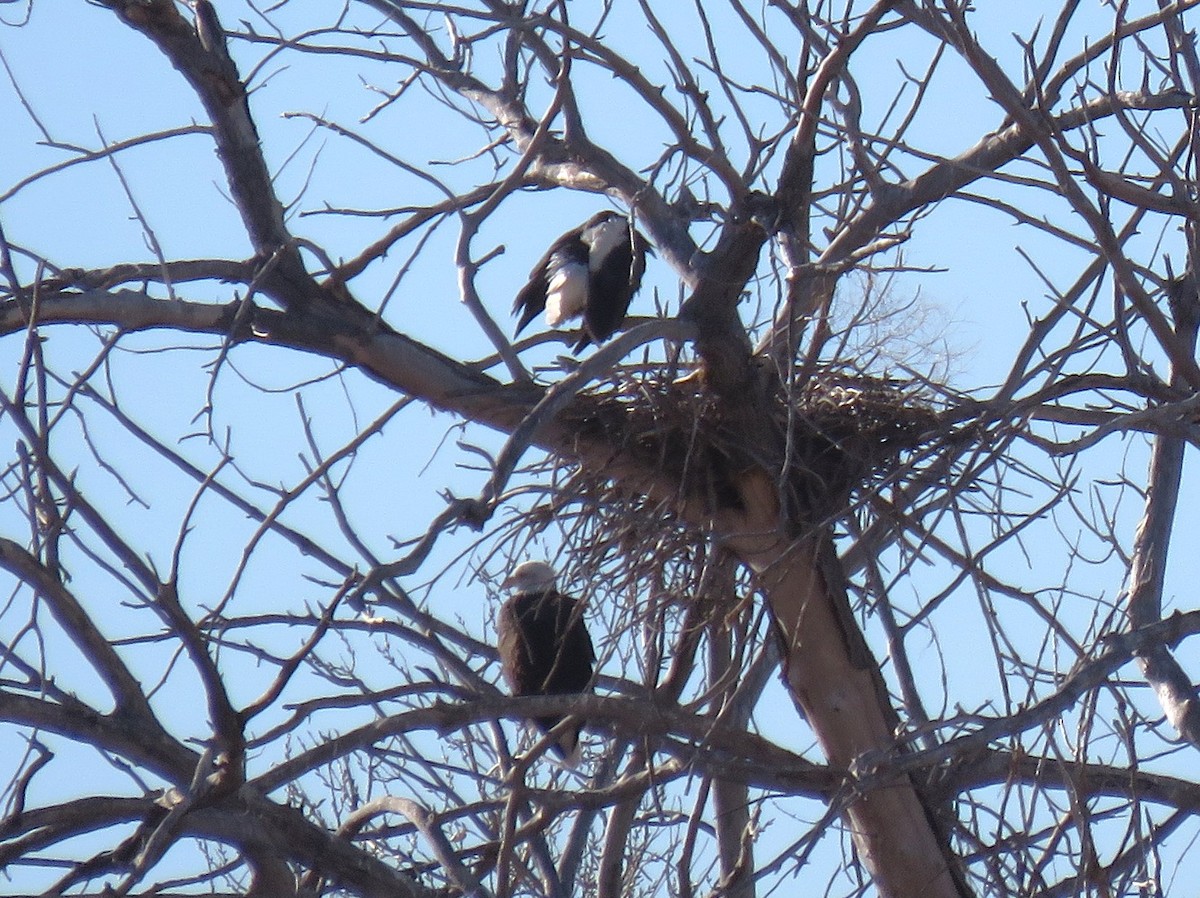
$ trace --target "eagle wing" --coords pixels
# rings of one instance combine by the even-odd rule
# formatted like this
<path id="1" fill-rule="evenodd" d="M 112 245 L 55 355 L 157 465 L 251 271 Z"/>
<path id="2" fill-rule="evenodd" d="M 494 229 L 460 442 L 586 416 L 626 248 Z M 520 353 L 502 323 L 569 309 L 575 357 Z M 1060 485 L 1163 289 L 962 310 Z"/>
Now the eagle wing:
<path id="1" fill-rule="evenodd" d="M 582 265 L 582 272 L 586 278 L 588 255 L 588 247 L 580 240 L 581 228 L 575 228 L 560 236 L 531 270 L 528 282 L 518 293 L 513 305 L 513 314 L 520 316 L 514 334 L 514 338 L 536 317 L 546 309 L 548 294 L 561 291 L 562 279 L 570 276 L 570 268 Z M 586 297 L 586 285 L 583 292 Z"/>
<path id="2" fill-rule="evenodd" d="M 573 351 L 577 353 L 591 343 L 601 344 L 611 337 L 623 324 L 633 297 L 639 289 L 646 267 L 646 254 L 652 252 L 649 242 L 638 230 L 626 225 L 627 238 L 610 252 L 610 263 L 593 273 L 593 294 L 584 313 L 583 332 Z"/>
<path id="3" fill-rule="evenodd" d="M 555 591 L 543 593 L 523 593 L 513 596 L 502 606 L 497 621 L 499 653 L 504 677 L 514 695 L 567 694 L 584 692 L 590 687 L 595 656 L 580 604 L 576 600 Z M 553 748 L 569 766 L 577 759 L 580 724 L 566 729 Z M 535 718 L 535 723 L 545 731 L 553 729 L 567 715 L 552 715 Z"/>

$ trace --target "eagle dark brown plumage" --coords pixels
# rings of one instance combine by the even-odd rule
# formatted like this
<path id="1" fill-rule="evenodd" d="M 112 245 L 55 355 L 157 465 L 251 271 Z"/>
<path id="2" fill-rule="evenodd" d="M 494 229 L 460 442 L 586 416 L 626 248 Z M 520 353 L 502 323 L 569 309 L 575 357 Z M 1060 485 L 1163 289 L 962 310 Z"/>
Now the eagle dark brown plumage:
<path id="1" fill-rule="evenodd" d="M 557 327 L 576 317 L 583 317 L 583 333 L 573 349 L 577 353 L 591 343 L 601 344 L 614 334 L 624 322 L 632 297 L 640 287 L 650 243 L 624 216 L 608 209 L 594 215 L 581 225 L 561 235 L 532 269 L 529 280 L 516 297 L 512 313 L 520 316 L 514 335 L 518 335 L 543 310 L 549 327 Z"/>
<path id="2" fill-rule="evenodd" d="M 561 593 L 556 588 L 557 574 L 544 562 L 530 561 L 518 566 L 503 585 L 515 591 L 500 609 L 498 620 L 498 645 L 503 674 L 514 695 L 560 695 L 590 691 L 595 657 L 592 643 L 583 616 L 583 606 L 575 599 Z M 579 737 L 583 723 L 570 726 L 552 747 L 568 766 L 574 766 L 579 760 Z M 544 732 L 553 729 L 566 715 L 536 717 L 534 721 Z"/>

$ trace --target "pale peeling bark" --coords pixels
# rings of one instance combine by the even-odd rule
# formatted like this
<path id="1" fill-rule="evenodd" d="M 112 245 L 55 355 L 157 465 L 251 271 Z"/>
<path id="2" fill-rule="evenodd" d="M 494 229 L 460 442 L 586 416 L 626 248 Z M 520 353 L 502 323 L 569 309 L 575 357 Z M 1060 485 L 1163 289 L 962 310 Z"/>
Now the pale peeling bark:
<path id="1" fill-rule="evenodd" d="M 832 768 L 849 772 L 859 757 L 891 750 L 895 718 L 874 663 L 850 614 L 840 577 L 831 587 L 821 567 L 830 561 L 824 533 L 794 542 L 781 536 L 775 482 L 760 470 L 743 477 L 740 487 L 747 511 L 724 513 L 715 525 L 739 560 L 758 572 L 785 649 L 784 670 L 797 707 L 809 721 Z M 357 332 L 349 325 L 342 334 L 308 327 L 301 318 L 257 308 L 245 328 L 246 337 L 345 360 L 371 376 L 431 403 L 501 430 L 514 429 L 542 395 L 535 387 L 502 385 L 398 334 Z M 946 860 L 945 849 L 910 781 L 901 780 L 850 802 L 845 813 L 859 854 L 883 896 L 960 896 Z M 40 322 L 115 319 L 131 330 L 167 325 L 185 331 L 224 333 L 232 326 L 233 308 L 157 301 L 126 291 L 45 300 L 40 309 Z M 678 483 L 608 445 L 579 442 L 577 432 L 552 419 L 539 428 L 533 443 L 606 473 L 628 489 L 663 498 L 678 498 Z M 697 500 L 679 510 L 702 527 L 712 524 L 712 509 Z M 14 306 L 0 322 L 2 331 L 18 330 L 25 324 Z"/>
<path id="2" fill-rule="evenodd" d="M 793 700 L 813 730 L 831 767 L 846 771 L 844 792 L 833 799 L 845 802 L 844 816 L 859 856 L 882 897 L 889 898 L 957 898 L 968 893 L 947 861 L 948 851 L 914 785 L 906 775 L 880 785 L 871 784 L 861 796 L 854 793 L 864 784 L 854 782 L 854 771 L 860 758 L 890 752 L 894 747 L 895 718 L 877 667 L 850 615 L 845 589 L 838 575 L 829 532 L 817 531 L 792 541 L 779 535 L 772 484 L 765 476 L 744 481 L 742 495 L 752 499 L 741 522 L 727 522 L 740 529 L 728 538 L 730 549 L 757 572 L 783 648 L 783 672 Z"/>
<path id="3" fill-rule="evenodd" d="M 807 538 L 783 551 L 762 573 L 767 598 L 785 647 L 784 671 L 793 699 L 809 721 L 831 766 L 852 770 L 858 757 L 891 749 L 894 743 L 886 708 L 880 705 L 876 669 L 855 666 L 844 625 L 834 606 L 845 601 L 845 596 L 833 594 L 819 568 L 820 546 Z M 859 855 L 883 896 L 959 896 L 960 892 L 945 857 L 944 848 L 911 781 L 904 779 L 873 789 L 847 805 L 846 814 Z"/>
<path id="4" fill-rule="evenodd" d="M 853 616 L 829 528 L 798 525 L 807 509 L 780 510 L 779 489 L 791 462 L 775 423 L 779 382 L 796 384 L 811 376 L 832 331 L 827 314 L 841 275 L 900 241 L 920 213 L 1036 149 L 1084 221 L 1121 287 L 1173 363 L 1171 388 L 1184 396 L 1200 382 L 1195 362 L 1195 284 L 1172 314 L 1173 330 L 1107 221 L 1079 186 L 1064 135 L 1129 112 L 1190 108 L 1195 91 L 1111 91 L 1063 108 L 1062 93 L 1086 67 L 1082 56 L 1050 77 L 1051 51 L 1040 83 L 1013 85 L 952 4 L 943 13 L 908 1 L 878 0 L 798 69 L 787 112 L 800 108 L 777 183 L 743 175 L 724 149 L 702 91 L 689 98 L 709 138 L 655 85 L 598 39 L 548 15 L 512 26 L 513 71 L 522 41 L 555 83 L 555 101 L 541 119 L 530 111 L 516 76 L 490 87 L 397 4 L 367 0 L 416 43 L 425 75 L 487 112 L 522 157 L 501 184 L 476 189 L 420 211 L 343 265 L 312 275 L 275 190 L 242 83 L 211 2 L 192 0 L 193 21 L 171 0 L 100 0 L 130 26 L 154 41 L 200 99 L 253 255 L 251 261 L 187 260 L 114 266 L 104 272 L 68 271 L 27 291 L 0 311 L 0 333 L 13 333 L 55 323 L 113 323 L 128 332 L 161 327 L 324 355 L 427 405 L 513 436 L 480 500 L 452 502 L 422 546 L 452 522 L 482 526 L 500 501 L 516 462 L 530 445 L 667 503 L 755 571 L 778 635 L 787 689 L 815 735 L 828 767 L 813 768 L 804 786 L 842 816 L 879 895 L 928 897 L 968 895 L 919 772 L 968 748 L 1052 719 L 1085 689 L 1067 684 L 1055 697 L 923 754 L 895 757 L 899 722 L 880 671 Z M 639 343 L 619 337 L 548 391 L 532 382 L 475 293 L 474 231 L 510 192 L 525 184 L 607 193 L 632 210 L 689 291 L 678 318 L 703 365 L 704 389 L 724 406 L 727 429 L 740 437 L 730 475 L 737 479 L 738 509 L 690 492 L 684 479 L 629 448 L 628 434 L 582 437 L 564 412 L 580 392 Z M 921 27 L 964 57 L 1008 117 L 958 155 L 902 177 L 866 151 L 856 114 L 827 116 L 831 96 L 853 84 L 846 62 L 880 28 Z M 314 768 L 406 730 L 395 715 L 387 723 L 336 737 L 235 791 L 190 795 L 212 803 L 174 814 L 184 831 L 227 842 L 250 854 L 257 892 L 289 890 L 283 859 L 310 867 L 309 884 L 325 879 L 368 894 L 426 894 L 420 885 L 291 809 L 265 799 Z M 346 284 L 422 223 L 449 210 L 469 210 L 457 256 L 462 296 L 514 375 L 505 383 L 394 330 L 375 308 L 357 303 Z M 54 709 L 28 696 L 0 694 L 0 717 L 51 732 L 78 733 L 176 782 L 186 782 L 201 760 L 159 726 L 139 688 L 51 569 L 12 540 L 0 546 L 0 564 L 37 588 L 110 687 L 118 711 L 97 717 L 67 694 Z M 660 184 L 587 138 L 568 72 L 586 54 L 603 64 L 664 120 L 681 153 L 709 169 L 725 192 L 720 238 L 712 249 L 698 250 L 688 227 L 714 218 L 695 198 L 659 194 Z M 1158 433 L 1144 520 L 1134 547 L 1129 602 L 1142 667 L 1177 730 L 1200 745 L 1195 690 L 1165 645 L 1183 630 L 1160 627 L 1163 575 L 1180 482 L 1188 417 Z M 753 879 L 744 874 L 739 836 L 747 831 L 746 782 L 716 768 L 712 776 L 722 872 L 731 897 L 753 895 Z M 165 604 L 206 684 L 219 734 L 241 753 L 241 727 L 204 645 L 175 594 L 148 572 L 145 590 Z M 853 211 L 815 236 L 809 217 L 832 185 L 813 182 L 818 130 L 832 122 L 859 166 L 840 187 Z M 772 240 L 786 269 L 786 292 L 769 331 L 753 345 L 738 307 Z M 627 853 L 641 795 L 632 788 L 611 813 L 597 878 L 600 896 L 628 892 Z M 1173 217 L 1193 215 L 1186 191 L 1151 190 L 1138 172 L 1113 173 L 1091 164 L 1084 175 L 1102 194 Z M 962 784 L 1021 776 L 1044 787 L 1058 775 L 1079 791 L 1084 773 L 998 753 L 955 770 Z M 364 806 L 353 820 L 399 810 L 422 831 L 458 889 L 473 891 L 479 880 L 454 857 L 432 815 L 411 802 Z M 248 290 L 226 306 L 157 298 L 122 286 L 146 279 L 170 285 L 191 280 L 228 280 Z M 1195 2 L 1179 2 L 1119 27 L 1085 53 L 1110 53 L 1119 40 L 1176 16 Z M 689 638 L 656 698 L 678 700 L 697 645 Z M 395 563 L 377 567 L 361 582 L 364 593 L 388 577 L 411 573 L 426 556 L 416 549 Z M 1146 798 L 1156 785 L 1115 769 L 1111 781 Z M 626 770 L 652 779 L 649 741 L 635 752 Z M 716 745 L 720 733 L 689 731 L 682 717 L 669 725 L 701 746 Z M 138 862 L 148 870 L 166 839 L 154 835 Z M 1200 69 L 1182 32 L 1175 38 L 1193 71 Z M 802 21 L 796 5 L 798 35 L 821 37 L 811 21 Z M 326 552 L 328 568 L 349 578 L 350 567 Z M 128 819 L 158 819 L 144 800 Z M 280 529 L 311 556 L 326 551 Z M 729 663 L 714 638 L 712 669 Z M 740 739 L 749 708 L 732 713 Z M 227 500 L 250 514 L 254 508 L 232 493 Z M 262 308 L 263 297 L 286 311 Z"/>
<path id="5" fill-rule="evenodd" d="M 1172 433 L 1160 433 L 1155 437 L 1149 468 L 1144 513 L 1136 534 L 1130 570 L 1128 601 L 1130 625 L 1139 628 L 1161 621 L 1163 591 L 1170 541 L 1174 529 L 1186 447 L 1185 439 Z M 1168 720 L 1182 738 L 1200 748 L 1200 699 L 1190 677 L 1165 644 L 1158 644 L 1137 653 L 1138 667 L 1152 687 Z M 1194 357 L 1200 318 L 1196 277 L 1190 273 L 1172 284 L 1169 296 L 1175 331 L 1188 360 Z M 1185 389 L 1184 374 L 1174 362 L 1171 369 L 1171 386 Z"/>
<path id="6" fill-rule="evenodd" d="M 712 799 L 722 883 L 729 898 L 755 898 L 754 863 L 752 839 L 754 822 L 746 784 L 729 780 L 717 779 L 712 783 Z M 743 693 L 738 669 L 734 662 L 732 625 L 728 617 L 710 619 L 708 626 L 708 658 L 712 683 L 723 683 L 727 696 L 723 703 L 721 716 L 727 724 L 742 730 L 747 728 L 761 693 L 757 688 Z M 721 563 L 714 586 L 727 605 L 735 603 L 734 565 L 726 553 Z"/>

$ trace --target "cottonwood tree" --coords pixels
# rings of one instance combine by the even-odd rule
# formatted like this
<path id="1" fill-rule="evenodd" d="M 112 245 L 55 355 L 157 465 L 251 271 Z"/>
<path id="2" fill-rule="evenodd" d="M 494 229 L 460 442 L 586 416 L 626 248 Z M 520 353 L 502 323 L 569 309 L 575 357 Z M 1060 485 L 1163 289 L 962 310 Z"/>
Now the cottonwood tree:
<path id="1" fill-rule="evenodd" d="M 777 890 L 895 896 L 1161 894 L 1186 877 L 1200 799 L 1193 754 L 1200 746 L 1191 673 L 1173 654 L 1200 625 L 1187 585 L 1190 558 L 1168 560 L 1187 446 L 1198 437 L 1196 109 L 1200 68 L 1185 2 L 1006 4 L 927 0 L 594 4 L 356 0 L 341 6 L 101 0 L 92 4 L 5 4 L 6 162 L 0 187 L 4 435 L 0 693 L 4 778 L 0 868 L 22 892 L 252 890 L 260 894 L 765 895 Z M 570 333 L 540 332 L 511 343 L 508 309 L 529 267 L 557 233 L 608 206 L 632 215 L 657 252 L 626 332 L 572 360 Z M 585 602 L 600 660 L 595 696 L 512 698 L 499 690 L 492 621 L 504 573 L 522 557 L 548 557 Z M 519 720 L 555 710 L 588 719 L 587 758 L 574 774 L 555 767 Z M 972 285 L 953 314 L 989 336 L 976 347 L 942 335 L 930 294 L 955 275 Z"/>

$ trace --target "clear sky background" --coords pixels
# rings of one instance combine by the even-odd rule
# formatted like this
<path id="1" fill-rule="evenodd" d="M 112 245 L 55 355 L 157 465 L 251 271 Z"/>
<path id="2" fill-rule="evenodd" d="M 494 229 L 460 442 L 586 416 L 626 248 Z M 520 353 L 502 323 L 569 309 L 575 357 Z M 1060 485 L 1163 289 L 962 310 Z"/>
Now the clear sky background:
<path id="1" fill-rule="evenodd" d="M 107 159 L 79 164 L 24 184 L 35 173 L 110 143 L 205 122 L 202 108 L 163 55 L 107 11 L 83 2 L 0 4 L 0 48 L 8 73 L 0 72 L 0 218 L 8 239 L 69 267 L 97 267 L 152 258 L 146 225 L 166 258 L 246 258 L 252 254 L 209 140 L 204 134 L 179 135 L 120 153 L 118 173 Z M 482 133 L 417 89 L 369 121 L 362 121 L 404 74 L 367 60 L 275 54 L 267 44 L 233 40 L 231 51 L 252 88 L 251 107 L 294 232 L 324 247 L 335 258 L 351 256 L 397 221 L 384 212 L 441 198 L 435 187 L 291 112 L 310 112 L 358 131 L 412 165 L 463 159 L 481 143 Z M 314 458 L 302 425 L 310 417 L 321 452 L 334 452 L 399 399 L 398 395 L 326 360 L 257 346 L 239 346 L 213 379 L 216 340 L 147 334 L 127 339 L 111 363 L 123 406 L 140 424 L 205 469 L 219 456 L 203 432 L 208 392 L 215 398 L 210 433 L 227 443 L 237 469 L 222 475 L 283 488 L 301 481 Z M 891 289 L 897 303 L 913 302 L 891 347 L 901 362 L 944 375 L 954 389 L 982 394 L 1001 381 L 1029 322 L 1052 307 L 1046 280 L 1065 290 L 1086 257 L 984 205 L 950 199 L 916 226 Z M 495 453 L 504 436 L 476 429 L 464 433 L 452 417 L 413 406 L 402 411 L 338 473 L 355 530 L 381 560 L 401 554 L 394 542 L 419 537 L 444 506 L 441 490 L 471 497 L 487 482 L 477 454 L 454 445 L 459 438 Z M 182 551 L 183 587 L 195 607 L 216 605 L 235 582 L 238 611 L 316 605 L 328 598 L 331 575 L 319 562 L 297 558 L 270 535 L 235 579 L 255 523 L 207 498 Z M 57 450 L 80 466 L 78 481 L 99 506 L 120 508 L 122 528 L 164 570 L 197 487 L 115 428 L 71 426 L 57 435 Z M 410 267 L 408 242 L 350 286 L 368 306 L 388 295 L 386 317 L 394 327 L 454 357 L 483 359 L 491 349 L 458 296 L 452 257 L 457 227 L 452 220 L 435 231 Z M 489 310 L 507 332 L 511 299 L 550 240 L 609 201 L 560 191 L 517 195 L 474 242 L 476 258 L 504 245 L 477 282 Z M 1122 590 L 1120 558 L 1084 565 L 1106 552 L 1092 537 L 1050 519 L 985 562 L 1006 582 L 1044 585 L 1072 542 L 1080 548 L 1063 607 L 1085 619 Z M 443 538 L 425 567 L 405 584 L 414 598 L 488 642 L 502 569 L 461 529 Z M 948 678 L 946 705 L 997 713 L 997 671 L 981 663 L 981 607 L 966 586 L 940 613 L 921 676 Z M 909 137 L 929 152 L 953 156 L 1002 123 L 1002 113 L 960 63 L 947 57 Z M 591 135 L 638 169 L 661 154 L 665 133 L 604 79 L 583 77 L 580 86 Z M 934 45 L 906 28 L 878 37 L 851 67 L 864 91 L 865 121 L 877 121 L 906 78 L 927 67 Z M 137 664 L 148 682 L 164 679 L 156 701 L 180 732 L 206 733 L 194 688 L 165 645 L 139 646 Z M 1116 435 L 1078 467 L 1077 493 L 1082 505 L 1106 500 L 1119 470 L 1140 482 L 1147 458 L 1144 438 Z M 974 26 L 1002 63 L 1020 59 L 1019 34 L 1046 9 L 1040 0 L 980 0 Z M 287 509 L 285 521 L 367 567 L 315 491 Z M 115 578 L 82 568 L 73 586 L 99 603 L 115 598 L 107 624 L 114 636 L 142 631 L 143 618 L 121 605 Z M 626 26 L 620 4 L 605 32 L 655 80 L 667 81 L 658 50 L 645 26 Z M 53 328 L 44 346 L 62 371 L 82 370 L 98 349 L 97 338 L 85 329 Z M 679 309 L 679 281 L 664 263 L 653 259 L 635 313 Z M 345 648 L 375 689 L 395 682 L 397 669 L 372 653 L 387 641 L 367 634 Z M 1016 185 L 988 189 L 1072 230 L 1082 228 L 1064 204 Z M 269 677 L 249 657 L 223 655 L 236 702 L 253 700 Z M 1190 597 L 1200 566 L 1186 538 L 1173 555 L 1166 594 Z M 797 750 L 791 703 L 774 687 L 772 713 L 756 720 L 766 734 Z M 907 582 L 915 598 L 945 588 L 953 571 L 919 563 Z M 1090 2 L 1071 40 L 1077 46 L 1111 28 L 1112 11 Z M 217 8 L 228 28 L 270 30 L 259 14 L 239 3 L 219 0 Z M 433 169 L 457 190 L 481 181 L 485 160 Z M 289 3 L 271 14 L 274 21 L 324 23 L 320 4 Z M 8 390 L 23 338 L 0 340 L 0 383 Z M 758 293 L 743 307 L 747 318 L 770 307 L 774 288 L 766 260 Z M 0 502 L 0 532 L 20 541 L 27 529 L 11 503 Z M 1179 234 L 1167 230 L 1140 237 L 1183 263 Z M 229 301 L 233 294 L 220 285 L 179 286 L 180 297 Z M 748 83 L 764 77 L 764 62 L 752 53 L 729 61 Z M 1142 509 L 1128 496 L 1115 512 L 1121 532 L 1131 535 Z M 60 660 L 61 681 L 87 699 L 98 689 Z M 85 439 L 120 465 L 121 478 L 88 463 Z M 558 547 L 553 529 L 528 548 L 530 556 L 554 557 Z M 528 354 L 548 364 L 562 351 L 557 344 Z M 577 24 L 595 13 L 596 3 L 573 4 Z M 694 25 L 678 25 L 698 53 L 702 35 Z M 17 437 L 0 419 L 0 444 L 9 452 Z M 1191 671 L 1200 660 L 1186 644 L 1179 660 Z M 20 741 L 0 733 L 0 753 L 17 750 Z M 329 723 L 336 730 L 363 722 L 348 714 Z M 1030 626 L 1030 651 L 1040 651 L 1042 631 Z M 663 16 L 694 21 L 682 3 Z M 27 888 L 20 871 L 9 871 L 9 888 Z M 846 280 L 840 302 L 851 305 L 854 280 Z M 1193 533 L 1195 512 L 1186 508 L 1180 524 Z M 1151 2 L 1134 2 L 1129 17 L 1155 8 Z M 115 771 L 99 771 L 119 788 L 128 783 Z M 352 4 L 352 13 L 373 24 L 375 15 Z M 368 210 L 374 214 L 332 215 L 329 209 Z M 906 174 L 918 174 L 923 163 L 909 157 Z M 293 388 L 308 381 L 301 409 Z M 32 264 L 18 259 L 23 277 L 33 277 Z M 544 109 L 548 88 L 530 106 Z M 59 782 L 64 797 L 77 787 Z"/>

